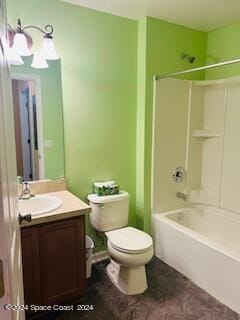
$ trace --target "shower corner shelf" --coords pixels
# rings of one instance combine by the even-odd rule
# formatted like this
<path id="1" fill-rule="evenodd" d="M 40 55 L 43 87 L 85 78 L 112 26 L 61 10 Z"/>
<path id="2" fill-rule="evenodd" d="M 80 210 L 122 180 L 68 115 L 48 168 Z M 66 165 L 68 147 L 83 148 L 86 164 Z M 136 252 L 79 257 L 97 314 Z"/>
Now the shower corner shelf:
<path id="1" fill-rule="evenodd" d="M 192 136 L 198 138 L 211 138 L 218 137 L 222 136 L 222 133 L 214 131 L 206 130 L 196 130 L 192 131 Z"/>

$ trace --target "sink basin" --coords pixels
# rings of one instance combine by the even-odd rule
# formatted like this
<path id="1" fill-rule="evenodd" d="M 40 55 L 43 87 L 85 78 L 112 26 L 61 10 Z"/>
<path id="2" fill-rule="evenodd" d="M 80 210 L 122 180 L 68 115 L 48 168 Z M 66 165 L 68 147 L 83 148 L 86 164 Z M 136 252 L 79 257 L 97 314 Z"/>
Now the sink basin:
<path id="1" fill-rule="evenodd" d="M 26 200 L 19 200 L 19 210 L 21 214 L 29 214 L 33 215 L 31 216 L 44 214 L 55 210 L 61 206 L 63 201 L 59 198 L 54 196 L 42 195 L 36 195 L 36 196 Z"/>

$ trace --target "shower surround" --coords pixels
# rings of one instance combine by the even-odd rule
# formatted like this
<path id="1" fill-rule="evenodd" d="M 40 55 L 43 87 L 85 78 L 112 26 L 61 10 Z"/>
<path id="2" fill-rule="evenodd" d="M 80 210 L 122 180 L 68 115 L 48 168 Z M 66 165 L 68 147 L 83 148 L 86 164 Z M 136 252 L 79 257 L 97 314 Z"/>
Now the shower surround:
<path id="1" fill-rule="evenodd" d="M 240 314 L 240 280 L 239 276 L 240 264 L 240 211 L 239 190 L 240 172 L 238 168 L 240 161 L 239 137 L 240 133 L 240 110 L 239 106 L 240 96 L 240 76 L 227 79 L 206 81 L 196 81 L 168 78 L 156 81 L 155 94 L 155 101 L 152 186 L 152 223 L 155 242 L 155 252 L 158 257 L 187 276 L 202 288 Z M 185 168 L 186 178 L 182 183 L 175 183 L 172 179 L 172 172 L 179 166 Z M 180 192 L 187 195 L 187 202 L 175 196 Z"/>

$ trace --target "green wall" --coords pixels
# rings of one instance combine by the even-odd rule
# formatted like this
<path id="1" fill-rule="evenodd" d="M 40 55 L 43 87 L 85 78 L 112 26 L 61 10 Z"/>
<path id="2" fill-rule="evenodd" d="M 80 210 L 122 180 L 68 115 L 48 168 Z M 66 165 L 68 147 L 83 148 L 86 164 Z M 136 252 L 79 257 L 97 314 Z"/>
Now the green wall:
<path id="1" fill-rule="evenodd" d="M 53 148 L 44 148 L 45 172 L 45 179 L 57 179 L 64 175 L 64 152 L 63 129 L 63 113 L 62 94 L 61 71 L 61 66 L 60 61 L 49 61 L 50 68 L 46 69 L 37 69 L 31 68 L 32 57 L 24 59 L 25 64 L 20 66 L 11 66 L 11 73 L 18 74 L 36 75 L 40 77 L 41 85 L 42 118 L 43 122 L 43 134 L 44 140 L 53 140 Z"/>
<path id="2" fill-rule="evenodd" d="M 137 218 L 138 226 L 149 232 L 150 230 L 151 204 L 151 191 L 152 133 L 153 100 L 154 84 L 154 75 L 169 73 L 204 65 L 205 61 L 206 44 L 207 36 L 205 33 L 156 19 L 147 17 L 139 22 L 138 39 L 139 47 L 144 44 L 145 55 L 141 52 L 138 53 L 138 63 L 140 67 L 138 71 L 138 111 L 137 136 L 140 136 L 137 141 L 137 176 L 136 180 L 137 188 Z M 188 64 L 181 60 L 180 56 L 183 51 L 197 57 L 194 64 Z M 192 76 L 201 80 L 204 76 L 203 72 Z"/>
<path id="3" fill-rule="evenodd" d="M 217 29 L 208 33 L 207 40 L 207 63 L 210 64 L 240 58 L 240 41 L 238 41 L 240 32 L 240 22 L 221 28 Z M 206 71 L 206 79 L 218 79 L 226 77 L 237 76 L 240 74 L 240 63 L 234 64 L 230 66 L 220 67 L 210 70 Z"/>

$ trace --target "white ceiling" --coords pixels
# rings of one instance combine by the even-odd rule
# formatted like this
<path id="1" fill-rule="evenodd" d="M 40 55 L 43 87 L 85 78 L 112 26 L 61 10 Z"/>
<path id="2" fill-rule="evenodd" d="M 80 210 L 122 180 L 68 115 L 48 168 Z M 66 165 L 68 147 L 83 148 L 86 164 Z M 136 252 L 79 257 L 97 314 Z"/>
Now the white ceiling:
<path id="1" fill-rule="evenodd" d="M 97 10 L 132 19 L 138 20 L 146 16 L 154 17 L 157 18 L 204 31 L 209 31 L 235 22 L 240 21 L 240 0 L 62 0 L 62 1 L 71 3 Z"/>

